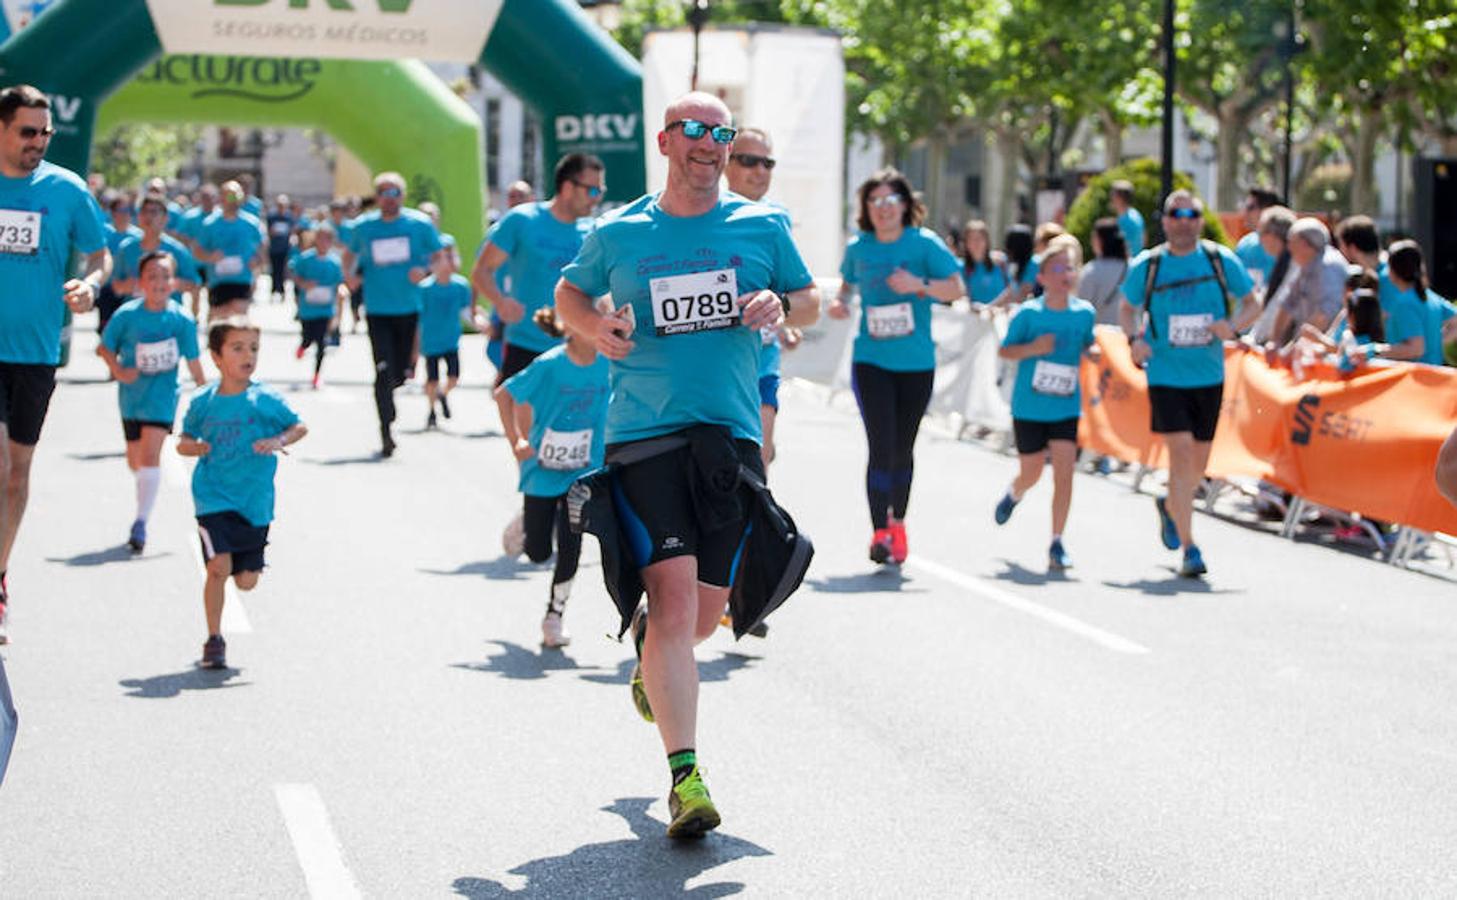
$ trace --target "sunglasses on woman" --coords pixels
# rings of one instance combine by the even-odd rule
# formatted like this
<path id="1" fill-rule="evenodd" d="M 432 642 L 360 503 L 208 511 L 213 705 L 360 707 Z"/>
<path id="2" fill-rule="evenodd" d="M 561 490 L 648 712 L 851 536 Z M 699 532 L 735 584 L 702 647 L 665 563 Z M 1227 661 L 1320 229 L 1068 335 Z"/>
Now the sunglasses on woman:
<path id="1" fill-rule="evenodd" d="M 668 123 L 665 127 L 665 131 L 670 131 L 676 127 L 680 127 L 685 137 L 691 140 L 699 140 L 706 134 L 711 135 L 713 141 L 718 144 L 724 145 L 732 143 L 736 136 L 738 130 L 726 125 L 717 125 L 711 126 L 701 121 L 694 119 L 681 119 Z"/>

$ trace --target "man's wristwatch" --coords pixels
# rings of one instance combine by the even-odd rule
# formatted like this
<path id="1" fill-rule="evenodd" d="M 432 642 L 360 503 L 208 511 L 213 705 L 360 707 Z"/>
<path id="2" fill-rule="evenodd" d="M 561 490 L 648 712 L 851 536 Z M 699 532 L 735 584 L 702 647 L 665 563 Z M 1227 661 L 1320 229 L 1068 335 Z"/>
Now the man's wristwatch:
<path id="1" fill-rule="evenodd" d="M 778 295 L 783 312 L 786 317 L 791 313 L 792 305 L 790 299 L 787 295 Z"/>

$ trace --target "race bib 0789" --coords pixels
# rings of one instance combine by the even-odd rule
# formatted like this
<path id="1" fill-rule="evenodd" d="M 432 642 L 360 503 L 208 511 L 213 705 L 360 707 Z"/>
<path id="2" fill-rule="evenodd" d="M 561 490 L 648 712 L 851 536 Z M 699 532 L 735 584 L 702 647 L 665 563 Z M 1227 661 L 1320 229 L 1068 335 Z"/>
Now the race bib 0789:
<path id="1" fill-rule="evenodd" d="M 653 279 L 650 288 L 655 334 L 664 336 L 730 328 L 740 321 L 736 272 L 733 268 Z"/>
<path id="2" fill-rule="evenodd" d="M 0 209 L 0 253 L 24 255 L 35 255 L 39 250 L 43 217 L 41 213 L 32 211 L 5 209 Z"/>

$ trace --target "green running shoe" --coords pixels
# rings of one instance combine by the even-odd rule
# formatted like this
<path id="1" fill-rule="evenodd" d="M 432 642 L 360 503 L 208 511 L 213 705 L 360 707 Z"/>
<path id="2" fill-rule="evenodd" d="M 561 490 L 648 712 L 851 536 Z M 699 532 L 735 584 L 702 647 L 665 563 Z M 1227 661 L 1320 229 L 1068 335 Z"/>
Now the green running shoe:
<path id="1" fill-rule="evenodd" d="M 668 797 L 671 820 L 667 833 L 672 839 L 691 839 L 700 838 L 720 824 L 721 818 L 714 805 L 702 777 L 701 771 L 696 765 L 692 772 L 672 788 Z"/>
<path id="2" fill-rule="evenodd" d="M 630 685 L 633 704 L 643 719 L 650 723 L 655 721 L 643 682 L 641 656 L 647 625 L 647 611 L 645 606 L 639 608 L 634 617 L 632 627 L 634 647 L 637 659 L 630 676 Z"/>

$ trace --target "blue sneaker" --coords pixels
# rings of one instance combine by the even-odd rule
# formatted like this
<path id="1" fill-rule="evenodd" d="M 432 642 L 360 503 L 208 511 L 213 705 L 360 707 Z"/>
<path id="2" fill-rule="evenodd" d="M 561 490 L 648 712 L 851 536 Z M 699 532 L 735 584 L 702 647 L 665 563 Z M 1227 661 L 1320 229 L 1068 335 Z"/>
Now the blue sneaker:
<path id="1" fill-rule="evenodd" d="M 1018 502 L 1011 497 L 1010 493 L 1006 493 L 998 502 L 994 512 L 994 517 L 996 524 L 1001 525 L 1005 524 L 1010 518 L 1014 509 Z"/>
<path id="2" fill-rule="evenodd" d="M 1166 507 L 1166 498 L 1155 498 L 1155 504 L 1160 520 L 1161 539 L 1164 546 L 1170 550 L 1177 550 L 1180 546 L 1180 541 L 1176 526 Z"/>
<path id="3" fill-rule="evenodd" d="M 146 541 L 146 523 L 141 520 L 135 520 L 131 527 L 129 537 L 127 544 L 133 553 L 139 553 L 143 552 Z"/>
<path id="4" fill-rule="evenodd" d="M 1207 568 L 1202 558 L 1202 554 L 1197 546 L 1191 545 L 1185 548 L 1182 566 L 1179 571 L 1180 577 L 1193 578 L 1200 577 L 1207 573 Z"/>
<path id="5" fill-rule="evenodd" d="M 1062 572 L 1072 567 L 1072 562 L 1060 540 L 1053 540 L 1049 549 L 1049 572 Z"/>

